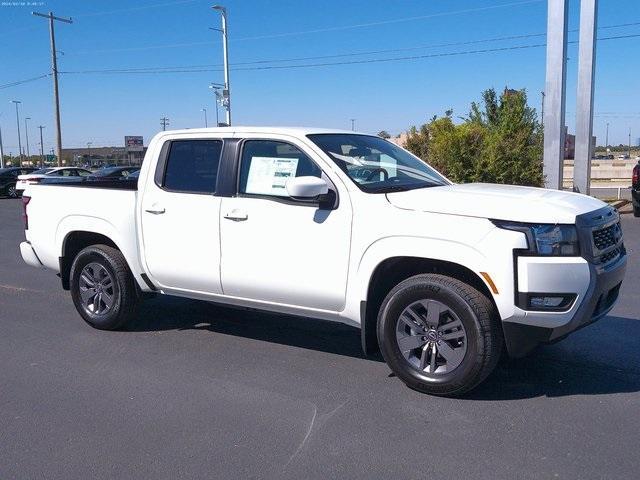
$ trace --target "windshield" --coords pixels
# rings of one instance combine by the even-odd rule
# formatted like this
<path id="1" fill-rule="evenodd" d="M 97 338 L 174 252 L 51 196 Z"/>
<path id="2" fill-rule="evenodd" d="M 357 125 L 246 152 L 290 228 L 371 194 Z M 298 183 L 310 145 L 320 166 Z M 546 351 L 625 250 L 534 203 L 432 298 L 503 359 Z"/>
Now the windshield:
<path id="1" fill-rule="evenodd" d="M 352 134 L 315 134 L 307 136 L 330 157 L 350 178 L 361 190 L 370 193 L 383 193 L 446 185 L 451 184 L 444 177 L 421 160 L 393 144 L 381 138 L 373 136 Z"/>

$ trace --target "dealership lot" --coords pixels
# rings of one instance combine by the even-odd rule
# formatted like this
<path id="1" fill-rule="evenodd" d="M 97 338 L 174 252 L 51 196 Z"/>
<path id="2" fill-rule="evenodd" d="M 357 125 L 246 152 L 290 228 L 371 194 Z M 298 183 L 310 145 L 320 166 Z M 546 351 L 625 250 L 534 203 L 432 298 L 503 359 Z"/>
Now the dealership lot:
<path id="1" fill-rule="evenodd" d="M 622 216 L 630 263 L 619 303 L 608 317 L 555 345 L 543 347 L 529 358 L 502 363 L 488 381 L 466 398 L 455 400 L 425 396 L 407 389 L 381 361 L 361 357 L 359 330 L 339 324 L 231 309 L 191 300 L 159 297 L 144 304 L 138 320 L 125 332 L 96 331 L 82 321 L 54 274 L 24 266 L 16 247 L 23 238 L 20 201 L 0 198 L 0 478 L 337 478 L 634 478 L 638 468 L 637 448 L 640 439 L 640 310 L 638 251 L 640 247 L 640 219 Z"/>

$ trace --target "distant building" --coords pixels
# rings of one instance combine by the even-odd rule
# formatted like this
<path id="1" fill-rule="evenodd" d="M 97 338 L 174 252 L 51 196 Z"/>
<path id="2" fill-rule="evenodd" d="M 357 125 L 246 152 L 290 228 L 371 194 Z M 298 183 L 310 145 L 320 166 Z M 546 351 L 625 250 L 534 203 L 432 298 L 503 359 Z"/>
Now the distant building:
<path id="1" fill-rule="evenodd" d="M 565 126 L 565 134 L 564 157 L 566 159 L 575 159 L 575 134 L 568 134 L 568 128 L 569 127 Z M 597 144 L 596 142 L 597 138 L 594 136 L 592 136 L 592 146 L 594 151 Z"/>
<path id="2" fill-rule="evenodd" d="M 147 147 L 144 147 L 142 152 L 127 152 L 126 147 L 94 147 L 88 148 L 68 148 L 62 149 L 62 157 L 65 164 L 97 166 L 107 165 L 141 165 Z"/>

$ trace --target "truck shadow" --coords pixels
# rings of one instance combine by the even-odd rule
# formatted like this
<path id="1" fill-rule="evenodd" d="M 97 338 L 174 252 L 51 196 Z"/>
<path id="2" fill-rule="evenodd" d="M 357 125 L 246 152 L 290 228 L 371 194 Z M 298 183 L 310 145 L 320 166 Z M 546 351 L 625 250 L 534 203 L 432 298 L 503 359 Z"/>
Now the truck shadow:
<path id="1" fill-rule="evenodd" d="M 463 399 L 491 401 L 524 399 L 543 396 L 552 397 L 640 392 L 640 319 L 610 316 L 558 343 L 540 347 L 528 357 L 521 359 L 503 359 L 489 378 Z M 382 362 L 382 356 L 364 357 L 360 344 L 360 332 L 358 328 L 334 322 L 253 311 L 180 298 L 161 297 L 144 303 L 136 320 L 129 327 L 130 331 L 202 330 L 373 361 Z"/>
<path id="2" fill-rule="evenodd" d="M 230 335 L 324 352 L 358 358 L 366 358 L 375 361 L 383 361 L 381 357 L 365 357 L 361 350 L 359 328 L 340 323 L 315 319 L 263 312 L 214 304 L 208 302 L 172 297 L 161 296 L 143 304 L 135 321 L 127 329 L 131 331 L 195 330 L 205 330 L 226 335 Z"/>
<path id="3" fill-rule="evenodd" d="M 572 335 L 557 344 L 541 346 L 528 357 L 521 359 L 508 359 L 501 362 L 491 376 L 466 398 L 477 400 L 514 400 L 541 396 L 556 397 L 575 395 L 593 395 L 640 392 L 640 319 L 609 316 L 596 323 Z"/>

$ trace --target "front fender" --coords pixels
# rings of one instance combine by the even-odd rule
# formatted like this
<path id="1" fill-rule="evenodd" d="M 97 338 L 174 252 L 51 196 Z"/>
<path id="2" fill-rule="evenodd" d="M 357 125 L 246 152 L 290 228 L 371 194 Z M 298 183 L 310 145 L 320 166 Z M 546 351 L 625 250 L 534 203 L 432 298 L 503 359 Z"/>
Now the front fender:
<path id="1" fill-rule="evenodd" d="M 520 238 L 519 234 L 493 227 L 473 244 L 465 243 L 461 241 L 415 236 L 390 236 L 375 241 L 365 250 L 358 264 L 354 281 L 353 298 L 358 298 L 358 305 L 351 307 L 360 311 L 359 302 L 366 301 L 370 282 L 376 269 L 382 262 L 395 257 L 410 257 L 449 262 L 464 267 L 477 275 L 490 292 L 502 318 L 512 317 L 514 310 L 514 281 L 513 248 L 523 248 L 524 238 Z M 493 289 L 481 272 L 488 274 L 494 283 L 497 293 Z"/>

